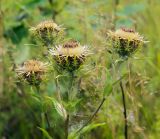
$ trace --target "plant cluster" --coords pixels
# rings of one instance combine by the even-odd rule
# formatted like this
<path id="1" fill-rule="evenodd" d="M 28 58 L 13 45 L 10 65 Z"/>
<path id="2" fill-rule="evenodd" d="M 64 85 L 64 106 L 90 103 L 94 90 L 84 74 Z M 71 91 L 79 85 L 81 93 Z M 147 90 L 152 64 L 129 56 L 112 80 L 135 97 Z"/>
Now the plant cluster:
<path id="1" fill-rule="evenodd" d="M 55 138 L 51 130 L 52 129 L 51 124 L 52 120 L 47 112 L 47 106 L 50 107 L 46 103 L 46 99 L 53 102 L 55 108 L 59 114 L 63 119 L 62 125 L 64 131 L 60 137 L 68 139 L 77 138 L 81 137 L 85 131 L 90 130 L 99 126 L 103 126 L 105 123 L 92 124 L 91 122 L 103 105 L 107 97 L 104 93 L 102 101 L 101 100 L 98 106 L 90 117 L 89 115 L 87 120 L 77 120 L 76 124 L 77 126 L 73 125 L 74 114 L 81 113 L 83 117 L 85 113 L 83 109 L 84 108 L 76 107 L 76 104 L 73 106 L 70 105 L 73 100 L 75 103 L 79 103 L 83 100 L 83 96 L 81 96 L 80 102 L 75 101 L 79 94 L 74 94 L 78 84 L 76 81 L 79 72 L 83 71 L 82 65 L 85 65 L 85 62 L 89 56 L 90 57 L 94 56 L 88 46 L 86 45 L 82 45 L 77 41 L 73 39 L 67 39 L 64 28 L 61 27 L 51 20 L 47 20 L 49 21 L 44 21 L 37 25 L 37 26 L 30 29 L 32 34 L 35 36 L 36 40 L 42 44 L 42 47 L 47 48 L 47 63 L 35 59 L 26 61 L 16 69 L 19 79 L 23 80 L 28 82 L 31 87 L 35 87 L 38 93 L 37 96 L 40 99 L 41 103 L 47 105 L 46 107 L 44 107 L 42 112 L 45 114 L 45 120 L 48 124 L 48 128 L 40 127 L 40 130 L 49 138 Z M 108 31 L 106 41 L 110 43 L 111 47 L 112 55 L 118 54 L 122 62 L 121 64 L 114 65 L 118 72 L 120 65 L 133 55 L 137 50 L 143 46 L 145 42 L 142 36 L 137 32 L 131 29 L 121 28 L 115 31 Z M 56 85 L 57 89 L 56 96 L 52 97 L 46 97 L 45 95 L 41 95 L 41 85 L 45 80 L 46 76 L 53 76 L 56 81 Z M 124 130 L 124 135 L 126 139 L 128 138 L 128 129 L 126 104 L 124 88 L 122 82 L 122 78 L 123 74 L 119 73 L 119 78 L 116 82 L 111 85 L 111 90 L 107 85 L 108 94 L 112 92 L 114 84 L 119 83 L 121 89 L 124 112 L 124 121 L 125 125 Z M 59 88 L 59 84 L 64 85 L 64 82 L 67 82 L 67 91 L 61 92 L 61 89 Z M 57 82 L 60 76 L 62 78 L 61 82 Z"/>

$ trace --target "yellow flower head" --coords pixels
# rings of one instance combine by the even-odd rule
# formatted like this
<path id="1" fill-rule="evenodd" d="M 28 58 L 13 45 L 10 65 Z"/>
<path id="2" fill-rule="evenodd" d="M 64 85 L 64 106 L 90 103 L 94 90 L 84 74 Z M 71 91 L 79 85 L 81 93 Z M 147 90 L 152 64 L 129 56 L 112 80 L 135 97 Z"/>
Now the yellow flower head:
<path id="1" fill-rule="evenodd" d="M 60 31 L 60 27 L 54 22 L 51 20 L 46 20 L 48 21 L 44 21 L 40 23 L 35 27 L 31 28 L 31 30 L 38 31 L 36 32 L 43 33 L 47 31 L 51 32 L 54 31 L 58 31 L 56 32 Z"/>
<path id="2" fill-rule="evenodd" d="M 71 40 L 71 41 L 68 42 L 62 45 L 56 46 L 56 48 L 51 50 L 50 49 L 50 54 L 53 55 L 54 58 L 58 65 L 63 69 L 65 69 L 69 71 L 73 71 L 79 68 L 84 62 L 86 57 L 89 53 L 88 48 L 87 46 L 82 46 L 76 41 Z"/>
<path id="3" fill-rule="evenodd" d="M 48 20 L 44 21 L 40 23 L 35 27 L 33 27 L 29 30 L 41 41 L 43 42 L 41 43 L 45 43 L 43 44 L 47 46 L 50 45 L 54 45 L 52 44 L 56 41 L 57 37 L 58 37 L 63 34 L 62 31 L 63 33 L 63 28 L 62 28 L 56 24 L 56 23 L 51 20 Z"/>
<path id="4" fill-rule="evenodd" d="M 16 71 L 18 75 L 23 77 L 25 79 L 31 84 L 35 84 L 40 83 L 42 79 L 42 75 L 46 72 L 47 68 L 47 63 L 44 63 L 40 61 L 36 60 L 29 60 L 25 62 L 24 62 L 22 66 L 19 66 L 16 70 Z"/>
<path id="5" fill-rule="evenodd" d="M 110 31 L 108 33 L 108 35 L 112 42 L 113 46 L 115 50 L 119 55 L 123 57 L 127 56 L 127 57 L 134 53 L 137 49 L 145 43 L 145 41 L 144 41 L 142 36 L 137 32 L 135 32 L 135 31 L 131 29 L 122 28 L 115 31 L 116 32 Z"/>

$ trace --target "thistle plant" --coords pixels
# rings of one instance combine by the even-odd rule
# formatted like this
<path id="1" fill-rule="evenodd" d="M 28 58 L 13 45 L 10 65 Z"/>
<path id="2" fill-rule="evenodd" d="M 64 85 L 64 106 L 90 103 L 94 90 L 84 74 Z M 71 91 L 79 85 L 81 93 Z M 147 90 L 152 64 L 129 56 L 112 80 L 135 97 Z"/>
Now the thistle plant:
<path id="1" fill-rule="evenodd" d="M 70 98 L 73 92 L 72 93 L 72 89 L 74 85 L 75 78 L 76 72 L 85 61 L 87 56 L 88 56 L 89 52 L 89 50 L 87 46 L 84 46 L 80 45 L 80 43 L 74 40 L 70 40 L 68 41 L 61 45 L 61 44 L 50 50 L 50 54 L 51 54 L 56 64 L 55 65 L 55 66 L 59 73 L 65 71 L 69 73 L 69 77 L 68 80 L 69 84 L 67 94 L 67 102 L 71 101 Z M 72 114 L 69 109 L 67 113 L 67 117 L 65 123 L 65 138 L 67 139 L 69 135 L 70 125 L 70 120 L 72 116 Z M 70 108 L 66 108 L 68 109 Z"/>
<path id="2" fill-rule="evenodd" d="M 160 81 L 160 49 L 159 45 L 160 27 L 158 24 L 160 9 L 160 0 L 144 0 L 140 1 L 136 0 L 63 0 L 19 0 L 15 1 L 9 0 L 0 0 L 0 139 L 144 139 L 148 138 L 155 139 L 160 139 L 160 113 L 159 109 L 160 105 L 160 101 L 158 97 L 160 94 L 160 89 L 159 85 Z M 146 44 L 146 36 L 150 40 L 150 44 Z"/>
<path id="3" fill-rule="evenodd" d="M 72 118 L 76 111 L 76 107 L 70 106 L 71 102 L 77 99 L 77 95 L 73 95 L 79 88 L 77 90 L 78 83 L 74 80 L 79 77 L 77 73 L 82 69 L 80 67 L 85 64 L 86 59 L 90 55 L 90 51 L 87 45 L 83 45 L 79 42 L 73 39 L 64 42 L 65 36 L 64 29 L 59 26 L 54 22 L 50 20 L 46 21 L 43 21 L 35 27 L 31 28 L 32 33 L 37 37 L 37 41 L 41 42 L 43 46 L 47 46 L 48 50 L 47 64 L 37 60 L 29 60 L 25 62 L 20 66 L 16 70 L 19 77 L 25 79 L 30 85 L 34 85 L 37 89 L 39 95 L 41 95 L 39 99 L 43 106 L 47 100 L 53 102 L 55 108 L 58 114 L 63 118 L 62 122 L 63 126 L 63 135 L 60 136 L 64 139 L 72 139 L 80 137 L 82 130 L 92 122 L 92 120 L 102 107 L 107 97 L 104 95 L 98 106 L 94 111 L 83 124 L 79 124 L 78 128 L 73 128 Z M 130 29 L 121 28 L 115 31 L 108 31 L 108 37 L 113 49 L 113 55 L 116 54 L 125 61 L 133 55 L 145 42 L 142 36 L 138 33 Z M 53 79 L 55 79 L 56 89 L 55 93 L 59 95 L 55 95 L 57 96 L 52 95 L 52 97 L 46 95 L 42 96 L 41 94 L 40 87 L 43 82 L 43 77 L 46 73 Z M 124 111 L 125 131 L 125 138 L 128 139 L 128 134 L 127 111 L 126 104 L 125 91 L 121 79 L 120 80 L 120 86 L 122 94 L 122 98 Z M 52 119 L 48 116 L 47 112 L 47 108 L 43 108 L 43 113 L 45 113 L 45 118 L 49 128 L 48 131 L 45 125 L 41 130 L 51 138 L 54 138 L 54 136 L 50 129 L 52 129 L 52 124 L 51 126 Z M 49 68 L 53 68 L 49 73 L 45 72 L 48 70 L 48 63 L 50 63 L 55 63 Z M 58 82 L 58 77 L 61 77 L 61 81 Z M 117 68 L 118 73 L 119 72 L 120 64 Z M 67 81 L 67 86 L 63 83 Z M 122 75 L 120 72 L 119 79 Z M 112 88 L 109 92 L 110 93 L 112 92 Z M 51 59 L 48 57 L 51 56 Z M 63 92 L 61 89 L 62 86 Z M 67 96 L 67 99 L 64 98 Z"/>
<path id="4" fill-rule="evenodd" d="M 116 64 L 116 69 L 118 72 L 118 78 L 120 78 L 124 75 L 120 72 L 121 65 L 130 58 L 131 58 L 133 54 L 143 46 L 146 41 L 144 41 L 143 37 L 137 32 L 136 32 L 132 29 L 124 28 L 122 28 L 115 31 L 109 31 L 108 34 L 109 41 L 111 42 L 111 45 L 113 49 L 113 56 L 115 53 L 118 54 L 121 59 L 117 65 Z M 129 139 L 128 132 L 128 121 L 127 108 L 126 99 L 126 95 L 123 84 L 122 80 L 121 79 L 119 83 L 120 87 L 122 96 L 123 109 L 124 123 L 124 135 L 125 139 Z M 115 65 L 113 64 L 113 68 L 114 67 Z M 116 61 L 118 60 L 114 60 Z M 113 62 L 115 63 L 117 62 Z"/>
<path id="5" fill-rule="evenodd" d="M 72 94 L 72 89 L 74 85 L 74 81 L 76 72 L 80 67 L 82 65 L 83 65 L 86 59 L 89 54 L 89 50 L 87 46 L 86 45 L 82 45 L 77 41 L 73 39 L 68 41 L 64 43 L 61 39 L 64 37 L 64 33 L 62 28 L 52 21 L 48 20 L 49 21 L 44 21 L 39 24 L 35 27 L 33 27 L 30 29 L 32 33 L 36 36 L 38 42 L 41 42 L 43 46 L 46 46 L 49 50 L 49 52 L 52 57 L 51 59 L 47 59 L 50 64 L 53 60 L 55 64 L 51 67 L 53 68 L 50 73 L 51 75 L 53 75 L 51 72 L 55 71 L 54 70 L 54 69 L 58 71 L 63 77 L 63 71 L 67 72 L 69 76 L 68 80 L 67 81 L 69 86 L 68 87 L 67 92 L 68 97 L 67 102 L 63 100 L 63 93 L 58 91 L 58 98 L 49 98 L 49 100 L 54 101 L 54 104 L 55 108 L 59 114 L 63 117 L 64 121 L 64 135 L 66 139 L 68 138 L 70 130 L 70 120 L 72 116 L 72 113 L 66 105 L 68 105 L 64 103 L 70 103 L 71 100 L 69 99 Z M 45 79 L 43 78 L 44 74 L 49 74 L 49 73 L 45 72 L 48 70 L 48 63 L 44 63 L 40 61 L 36 60 L 28 60 L 16 69 L 16 71 L 19 77 L 27 81 L 31 86 L 35 86 L 39 95 L 41 95 L 41 93 L 40 88 L 41 84 Z M 48 117 L 48 115 L 45 111 L 45 118 L 47 123 L 48 123 L 48 127 L 52 127 L 50 125 L 50 121 Z M 40 99 L 43 107 L 46 97 L 42 98 L 37 97 Z M 58 85 L 56 82 L 57 86 L 61 86 L 61 81 Z M 52 77 L 55 78 L 60 75 L 56 75 Z"/>

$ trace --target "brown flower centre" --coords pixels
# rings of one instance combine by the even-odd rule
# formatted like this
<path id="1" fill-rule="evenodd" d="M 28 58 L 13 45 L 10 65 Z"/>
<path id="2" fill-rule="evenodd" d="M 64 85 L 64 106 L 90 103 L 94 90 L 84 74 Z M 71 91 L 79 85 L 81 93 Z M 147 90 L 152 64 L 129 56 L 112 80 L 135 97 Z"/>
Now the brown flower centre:
<path id="1" fill-rule="evenodd" d="M 70 41 L 64 44 L 63 47 L 64 48 L 73 48 L 78 47 L 78 42 L 73 40 L 71 41 Z"/>
<path id="2" fill-rule="evenodd" d="M 133 29 L 125 28 L 121 28 L 124 32 L 135 33 L 135 30 Z"/>

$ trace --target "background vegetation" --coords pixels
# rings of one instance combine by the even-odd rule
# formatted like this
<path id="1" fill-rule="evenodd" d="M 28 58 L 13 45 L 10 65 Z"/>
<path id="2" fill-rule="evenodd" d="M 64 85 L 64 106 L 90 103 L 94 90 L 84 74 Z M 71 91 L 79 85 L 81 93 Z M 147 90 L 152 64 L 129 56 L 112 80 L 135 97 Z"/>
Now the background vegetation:
<path id="1" fill-rule="evenodd" d="M 108 95 L 103 106 L 90 124 L 90 127 L 98 123 L 102 125 L 98 127 L 83 133 L 80 138 L 89 139 L 119 139 L 124 138 L 124 126 L 122 100 L 119 85 L 113 86 L 113 90 L 110 94 L 111 83 L 117 80 L 117 70 L 110 70 L 114 61 L 112 55 L 108 52 L 110 48 L 106 39 L 106 35 L 108 30 L 124 26 L 135 29 L 142 34 L 149 43 L 145 46 L 132 58 L 124 65 L 120 69 L 124 75 L 123 82 L 125 85 L 125 91 L 127 102 L 127 106 L 129 139 L 156 139 L 160 138 L 160 85 L 160 38 L 160 28 L 159 24 L 160 20 L 160 0 L 15 0 L 1 0 L 0 3 L 0 77 L 0 138 L 7 139 L 34 139 L 47 138 L 45 132 L 46 130 L 54 139 L 63 138 L 63 124 L 62 119 L 47 99 L 43 100 L 44 104 L 40 102 L 35 90 L 28 85 L 19 82 L 13 69 L 16 65 L 21 63 L 28 59 L 36 58 L 44 61 L 48 61 L 41 53 L 41 47 L 35 41 L 29 32 L 29 28 L 46 19 L 52 19 L 58 24 L 63 26 L 66 30 L 68 38 L 73 38 L 84 44 L 89 46 L 93 53 L 91 57 L 86 62 L 82 70 L 78 71 L 78 77 L 75 82 L 81 81 L 79 89 L 79 93 L 75 101 L 71 102 L 71 108 L 78 107 L 82 108 L 77 113 L 73 110 L 77 115 L 71 120 L 72 128 L 78 128 L 83 118 L 84 122 L 95 110 L 98 106 L 104 94 Z M 55 75 L 48 77 L 41 87 L 42 93 L 39 95 L 53 97 L 56 92 L 56 88 Z M 43 107 L 48 107 L 44 110 L 49 114 L 50 128 L 46 125 L 42 111 Z M 65 79 L 60 87 L 63 93 L 66 89 L 64 84 L 69 79 Z M 80 115 L 84 117 L 79 121 Z M 43 134 L 40 131 L 44 129 Z"/>

